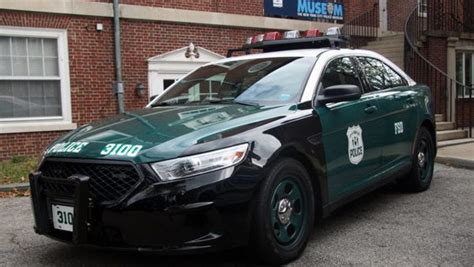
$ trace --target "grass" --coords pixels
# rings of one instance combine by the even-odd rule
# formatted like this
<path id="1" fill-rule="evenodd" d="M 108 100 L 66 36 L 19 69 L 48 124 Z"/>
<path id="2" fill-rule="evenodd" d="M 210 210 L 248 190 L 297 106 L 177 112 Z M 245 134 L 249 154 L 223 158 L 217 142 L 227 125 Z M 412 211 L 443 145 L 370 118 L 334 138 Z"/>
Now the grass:
<path id="1" fill-rule="evenodd" d="M 28 177 L 29 173 L 35 169 L 37 165 L 37 159 L 29 157 L 14 157 L 10 160 L 0 162 L 0 184 L 21 183 L 28 182 Z"/>

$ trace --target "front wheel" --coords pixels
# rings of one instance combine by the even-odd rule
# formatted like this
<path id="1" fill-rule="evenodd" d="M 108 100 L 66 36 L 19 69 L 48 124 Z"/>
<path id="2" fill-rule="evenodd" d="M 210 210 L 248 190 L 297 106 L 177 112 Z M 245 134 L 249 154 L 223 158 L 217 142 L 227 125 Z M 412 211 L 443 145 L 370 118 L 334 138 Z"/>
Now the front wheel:
<path id="1" fill-rule="evenodd" d="M 261 186 L 257 198 L 257 204 L 254 216 L 254 222 L 251 240 L 251 244 L 262 261 L 271 264 L 284 264 L 299 257 L 306 246 L 313 228 L 314 218 L 314 197 L 312 185 L 308 173 L 301 163 L 292 159 L 282 159 L 273 165 L 268 175 Z"/>
<path id="2" fill-rule="evenodd" d="M 403 189 L 413 192 L 421 192 L 427 190 L 430 186 L 432 179 L 434 167 L 435 151 L 434 146 L 434 141 L 428 129 L 423 126 L 419 131 L 418 135 L 416 139 L 414 152 L 412 160 L 412 169 L 409 175 L 403 180 L 401 182 Z"/>

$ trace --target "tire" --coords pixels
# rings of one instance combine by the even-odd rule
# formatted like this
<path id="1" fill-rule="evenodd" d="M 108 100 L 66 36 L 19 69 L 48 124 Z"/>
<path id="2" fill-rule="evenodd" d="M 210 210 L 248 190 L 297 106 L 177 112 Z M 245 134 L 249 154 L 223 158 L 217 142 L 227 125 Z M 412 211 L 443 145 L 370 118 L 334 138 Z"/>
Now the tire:
<path id="1" fill-rule="evenodd" d="M 298 258 L 305 248 L 313 229 L 315 213 L 313 188 L 308 173 L 301 163 L 292 159 L 286 158 L 280 160 L 273 165 L 261 185 L 256 200 L 257 200 L 255 209 L 252 234 L 250 239 L 252 251 L 264 263 L 275 265 L 282 265 Z"/>
<path id="2" fill-rule="evenodd" d="M 427 190 L 430 186 L 432 179 L 434 167 L 434 142 L 432 136 L 427 128 L 423 127 L 420 129 L 415 142 L 414 153 L 412 157 L 412 168 L 410 174 L 406 178 L 401 181 L 401 186 L 403 190 L 411 192 L 422 192 Z"/>

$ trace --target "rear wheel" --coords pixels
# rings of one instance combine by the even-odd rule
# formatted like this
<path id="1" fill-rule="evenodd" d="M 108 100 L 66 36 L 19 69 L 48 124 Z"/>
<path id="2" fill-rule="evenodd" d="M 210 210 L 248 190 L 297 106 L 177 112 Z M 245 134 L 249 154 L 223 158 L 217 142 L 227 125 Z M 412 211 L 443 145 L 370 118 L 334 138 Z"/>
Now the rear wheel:
<path id="1" fill-rule="evenodd" d="M 299 162 L 292 159 L 282 159 L 276 163 L 270 171 L 268 177 L 264 180 L 257 197 L 257 205 L 254 217 L 253 234 L 251 240 L 255 251 L 263 262 L 274 264 L 284 264 L 297 258 L 302 252 L 306 246 L 312 230 L 314 221 L 314 198 L 312 186 L 308 173 L 303 166 Z"/>
<path id="2" fill-rule="evenodd" d="M 408 191 L 417 192 L 421 192 L 427 190 L 430 186 L 432 179 L 434 167 L 434 161 L 435 155 L 434 142 L 432 137 L 428 129 L 424 127 L 422 127 L 419 132 L 416 140 L 413 158 L 412 161 L 412 169 L 409 175 L 403 180 L 401 184 L 403 188 Z"/>

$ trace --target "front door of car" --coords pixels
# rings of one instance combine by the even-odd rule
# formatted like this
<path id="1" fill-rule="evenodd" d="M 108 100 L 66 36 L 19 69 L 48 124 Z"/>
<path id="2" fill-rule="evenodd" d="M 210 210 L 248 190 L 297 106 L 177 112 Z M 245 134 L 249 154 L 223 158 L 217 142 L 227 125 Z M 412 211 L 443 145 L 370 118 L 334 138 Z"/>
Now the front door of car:
<path id="1" fill-rule="evenodd" d="M 400 164 L 410 162 L 412 153 L 411 151 L 417 128 L 416 93 L 403 78 L 403 77 L 386 64 L 378 59 L 367 57 L 356 57 L 364 73 L 365 78 L 372 91 L 372 94 L 378 98 L 381 108 L 379 112 L 383 117 L 383 123 L 379 129 L 384 132 L 384 144 L 382 153 L 384 169 L 387 170 L 392 167 L 396 167 Z"/>
<path id="2" fill-rule="evenodd" d="M 321 105 L 317 103 L 316 111 L 320 118 L 323 130 L 322 139 L 324 145 L 327 168 L 329 195 L 330 203 L 346 196 L 366 186 L 381 165 L 381 155 L 382 151 L 381 142 L 382 135 L 380 129 L 381 122 L 378 113 L 380 106 L 375 96 L 363 94 L 361 98 L 357 100 Z M 361 80 L 355 67 L 354 62 L 350 57 L 343 57 L 329 61 L 318 86 L 318 94 L 324 94 L 324 89 L 331 86 L 345 84 L 358 86 L 362 88 Z"/>

